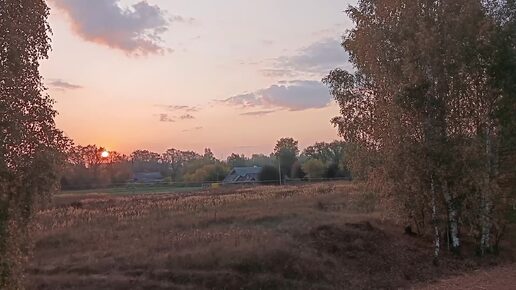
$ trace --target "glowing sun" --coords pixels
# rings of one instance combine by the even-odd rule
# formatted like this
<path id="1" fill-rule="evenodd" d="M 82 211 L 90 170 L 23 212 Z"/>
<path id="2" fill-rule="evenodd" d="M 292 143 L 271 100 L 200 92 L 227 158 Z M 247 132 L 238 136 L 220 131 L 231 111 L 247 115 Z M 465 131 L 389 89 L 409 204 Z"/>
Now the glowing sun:
<path id="1" fill-rule="evenodd" d="M 109 151 L 104 151 L 101 153 L 101 157 L 104 158 L 108 158 L 110 155 Z"/>

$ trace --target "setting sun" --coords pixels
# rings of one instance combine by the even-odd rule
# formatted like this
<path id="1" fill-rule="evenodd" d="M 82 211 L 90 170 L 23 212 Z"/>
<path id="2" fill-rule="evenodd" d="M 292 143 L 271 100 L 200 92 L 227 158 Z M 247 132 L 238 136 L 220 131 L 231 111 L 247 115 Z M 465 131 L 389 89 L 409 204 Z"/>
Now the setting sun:
<path id="1" fill-rule="evenodd" d="M 102 158 L 108 158 L 110 155 L 109 151 L 106 150 L 102 152 L 101 155 Z"/>

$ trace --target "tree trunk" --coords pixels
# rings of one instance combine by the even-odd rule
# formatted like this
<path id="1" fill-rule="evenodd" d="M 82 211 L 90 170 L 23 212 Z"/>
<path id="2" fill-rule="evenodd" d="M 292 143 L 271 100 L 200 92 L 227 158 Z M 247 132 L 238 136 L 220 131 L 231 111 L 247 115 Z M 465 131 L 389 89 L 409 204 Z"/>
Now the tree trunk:
<path id="1" fill-rule="evenodd" d="M 3 289 L 9 285 L 10 271 L 10 267 L 8 253 L 8 236 L 9 232 L 8 227 L 9 225 L 8 202 L 4 200 L 0 200 L 0 289 Z"/>
<path id="2" fill-rule="evenodd" d="M 434 254 L 433 263 L 437 266 L 439 261 L 440 247 L 440 236 L 438 220 L 437 213 L 437 198 L 436 194 L 434 180 L 432 176 L 431 181 L 431 185 L 432 207 L 432 222 L 434 226 Z"/>
<path id="3" fill-rule="evenodd" d="M 5 227 L 7 226 L 7 222 L 4 217 L 2 212 L 0 212 L 0 288 L 5 287 L 7 284 L 7 277 L 9 276 L 7 271 L 8 267 L 6 256 L 6 246 L 7 240 Z M 2 210 L 1 208 L 0 211 Z"/>
<path id="4" fill-rule="evenodd" d="M 460 254 L 460 249 L 461 243 L 459 233 L 459 218 L 457 201 L 453 197 L 450 192 L 446 181 L 444 181 L 442 189 L 447 208 L 448 214 L 448 230 L 449 240 L 448 242 L 451 247 L 451 251 L 456 254 Z"/>
<path id="5" fill-rule="evenodd" d="M 480 249 L 480 253 L 483 257 L 491 248 L 491 243 L 490 239 L 491 233 L 491 210 L 492 206 L 491 197 L 491 182 L 492 164 L 491 159 L 492 151 L 491 134 L 491 130 L 489 126 L 486 126 L 485 137 L 485 154 L 486 165 L 484 174 L 483 187 L 481 193 L 481 232 Z"/>

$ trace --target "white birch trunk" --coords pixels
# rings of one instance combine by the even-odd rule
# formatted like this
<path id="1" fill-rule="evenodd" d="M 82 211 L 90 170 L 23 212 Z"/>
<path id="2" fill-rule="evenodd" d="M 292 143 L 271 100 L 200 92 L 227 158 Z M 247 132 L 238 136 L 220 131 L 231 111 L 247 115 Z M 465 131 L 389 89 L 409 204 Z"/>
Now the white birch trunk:
<path id="1" fill-rule="evenodd" d="M 451 244 L 451 248 L 453 252 L 458 252 L 460 248 L 461 244 L 459 234 L 459 220 L 457 207 L 454 202 L 450 193 L 446 181 L 443 184 L 443 194 L 446 202 L 448 213 L 448 218 L 449 232 L 448 234 L 450 239 L 449 242 Z"/>

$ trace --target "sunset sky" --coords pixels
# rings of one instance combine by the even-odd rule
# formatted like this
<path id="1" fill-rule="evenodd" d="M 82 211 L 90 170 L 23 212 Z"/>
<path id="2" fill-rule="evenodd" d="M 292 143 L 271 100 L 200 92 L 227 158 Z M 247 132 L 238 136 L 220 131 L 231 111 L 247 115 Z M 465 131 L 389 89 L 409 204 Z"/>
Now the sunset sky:
<path id="1" fill-rule="evenodd" d="M 218 157 L 226 158 L 229 153 L 270 153 L 276 140 L 282 137 L 292 137 L 300 141 L 300 146 L 305 147 L 317 141 L 330 141 L 338 138 L 336 130 L 330 123 L 330 119 L 338 114 L 338 109 L 320 80 L 334 67 L 351 68 L 345 52 L 340 46 L 341 37 L 351 25 L 343 10 L 356 1 L 332 0 L 152 0 L 145 1 L 112 0 L 48 0 L 51 10 L 50 22 L 53 30 L 51 57 L 42 63 L 42 72 L 59 114 L 57 121 L 59 127 L 79 145 L 95 144 L 128 154 L 135 149 L 145 149 L 162 152 L 168 148 L 200 151 L 209 146 Z"/>

